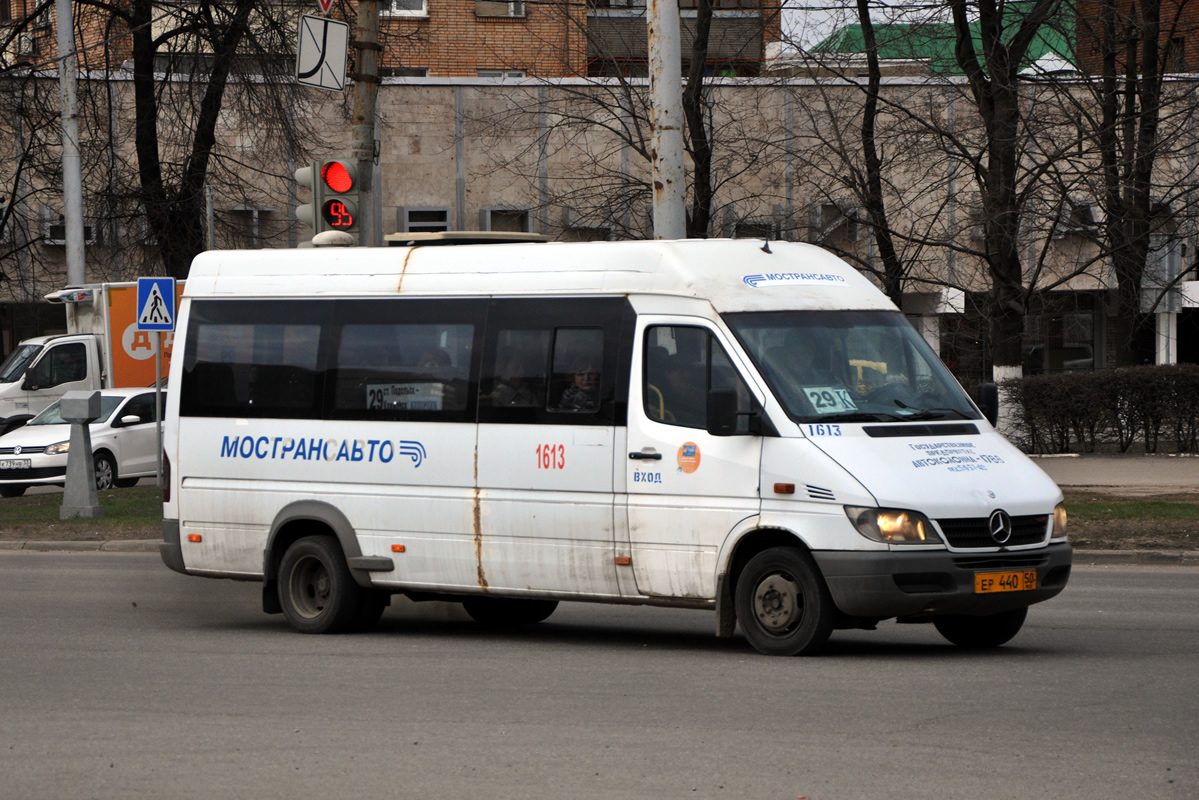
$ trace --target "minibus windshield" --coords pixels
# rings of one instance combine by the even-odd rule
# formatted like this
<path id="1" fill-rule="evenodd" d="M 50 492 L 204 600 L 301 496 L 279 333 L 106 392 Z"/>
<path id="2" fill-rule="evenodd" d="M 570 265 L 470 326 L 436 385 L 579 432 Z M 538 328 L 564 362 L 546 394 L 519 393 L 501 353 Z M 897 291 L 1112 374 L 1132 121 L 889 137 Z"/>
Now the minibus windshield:
<path id="1" fill-rule="evenodd" d="M 42 345 L 20 345 L 8 357 L 0 367 L 0 383 L 11 383 L 20 379 L 24 374 L 29 364 L 42 348 Z"/>
<path id="2" fill-rule="evenodd" d="M 788 311 L 725 314 L 725 319 L 789 415 L 797 423 L 949 420 L 982 418 L 959 385 L 924 340 L 899 312 L 873 311 Z"/>

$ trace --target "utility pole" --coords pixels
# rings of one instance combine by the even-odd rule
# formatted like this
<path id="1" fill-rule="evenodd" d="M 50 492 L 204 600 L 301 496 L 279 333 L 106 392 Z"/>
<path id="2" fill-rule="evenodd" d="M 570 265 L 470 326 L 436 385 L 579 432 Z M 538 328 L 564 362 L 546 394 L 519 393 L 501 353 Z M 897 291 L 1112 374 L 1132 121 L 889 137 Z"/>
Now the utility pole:
<path id="1" fill-rule="evenodd" d="M 679 0 L 648 0 L 648 38 L 651 102 L 653 209 L 654 239 L 686 239 L 684 160 L 680 28 Z"/>
<path id="2" fill-rule="evenodd" d="M 80 157 L 76 89 L 77 71 L 71 0 L 56 0 L 55 4 L 62 125 L 63 209 L 66 237 L 67 284 L 71 286 L 82 285 L 86 280 Z"/>
<path id="3" fill-rule="evenodd" d="M 358 209 L 360 244 L 367 246 L 382 246 L 382 221 L 379 217 L 380 203 L 376 203 L 377 191 L 375 176 L 376 111 L 379 80 L 379 56 L 382 49 L 378 41 L 379 19 L 379 0 L 359 0 L 358 20 L 352 44 L 356 49 L 356 71 L 350 75 L 355 82 L 352 114 L 353 120 L 352 157 L 356 160 L 360 202 Z"/>

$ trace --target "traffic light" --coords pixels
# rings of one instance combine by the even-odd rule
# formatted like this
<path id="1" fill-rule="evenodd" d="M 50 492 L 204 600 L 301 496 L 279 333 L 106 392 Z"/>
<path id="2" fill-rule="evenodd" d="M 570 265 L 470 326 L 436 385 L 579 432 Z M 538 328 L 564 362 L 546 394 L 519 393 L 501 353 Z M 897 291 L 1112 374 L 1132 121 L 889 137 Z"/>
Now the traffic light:
<path id="1" fill-rule="evenodd" d="M 312 190 L 312 202 L 297 207 L 297 220 L 312 228 L 314 236 L 325 231 L 335 230 L 352 234 L 357 245 L 359 236 L 358 211 L 358 187 L 357 168 L 355 162 L 343 160 L 313 162 L 311 166 L 296 169 L 295 177 L 298 184 Z"/>
<path id="2" fill-rule="evenodd" d="M 359 236 L 358 213 L 358 202 L 359 194 L 356 164 L 350 161 L 337 160 L 321 163 L 318 184 L 321 188 L 319 215 L 323 230 L 343 231 L 352 235 L 357 245 Z"/>
<path id="3" fill-rule="evenodd" d="M 314 162 L 309 166 L 300 168 L 295 171 L 294 176 L 298 185 L 310 190 L 312 197 L 312 201 L 298 206 L 296 210 L 296 217 L 299 222 L 312 228 L 313 236 L 328 228 L 320 226 L 322 221 L 315 210 L 320 204 L 320 183 L 317 179 L 320 169 L 319 162 Z M 305 242 L 302 246 L 309 246 Z"/>

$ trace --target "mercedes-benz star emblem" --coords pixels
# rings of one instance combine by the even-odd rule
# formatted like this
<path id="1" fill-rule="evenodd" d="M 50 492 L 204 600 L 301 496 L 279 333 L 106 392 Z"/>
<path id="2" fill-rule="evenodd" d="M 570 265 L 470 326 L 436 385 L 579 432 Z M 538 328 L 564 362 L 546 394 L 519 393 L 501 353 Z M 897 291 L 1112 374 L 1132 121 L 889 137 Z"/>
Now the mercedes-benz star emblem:
<path id="1" fill-rule="evenodd" d="M 1002 510 L 995 510 L 990 517 L 988 526 L 991 537 L 996 543 L 1001 545 L 1007 543 L 1012 534 L 1012 523 L 1010 515 L 1006 512 Z"/>

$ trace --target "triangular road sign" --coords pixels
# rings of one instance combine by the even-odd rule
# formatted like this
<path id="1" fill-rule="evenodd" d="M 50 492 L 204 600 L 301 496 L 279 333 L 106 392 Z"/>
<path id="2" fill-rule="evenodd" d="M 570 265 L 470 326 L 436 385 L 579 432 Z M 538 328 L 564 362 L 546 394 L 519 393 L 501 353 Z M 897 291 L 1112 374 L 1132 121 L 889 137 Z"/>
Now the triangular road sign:
<path id="1" fill-rule="evenodd" d="M 333 0 L 318 0 L 319 5 L 323 13 L 328 14 L 330 10 Z"/>

